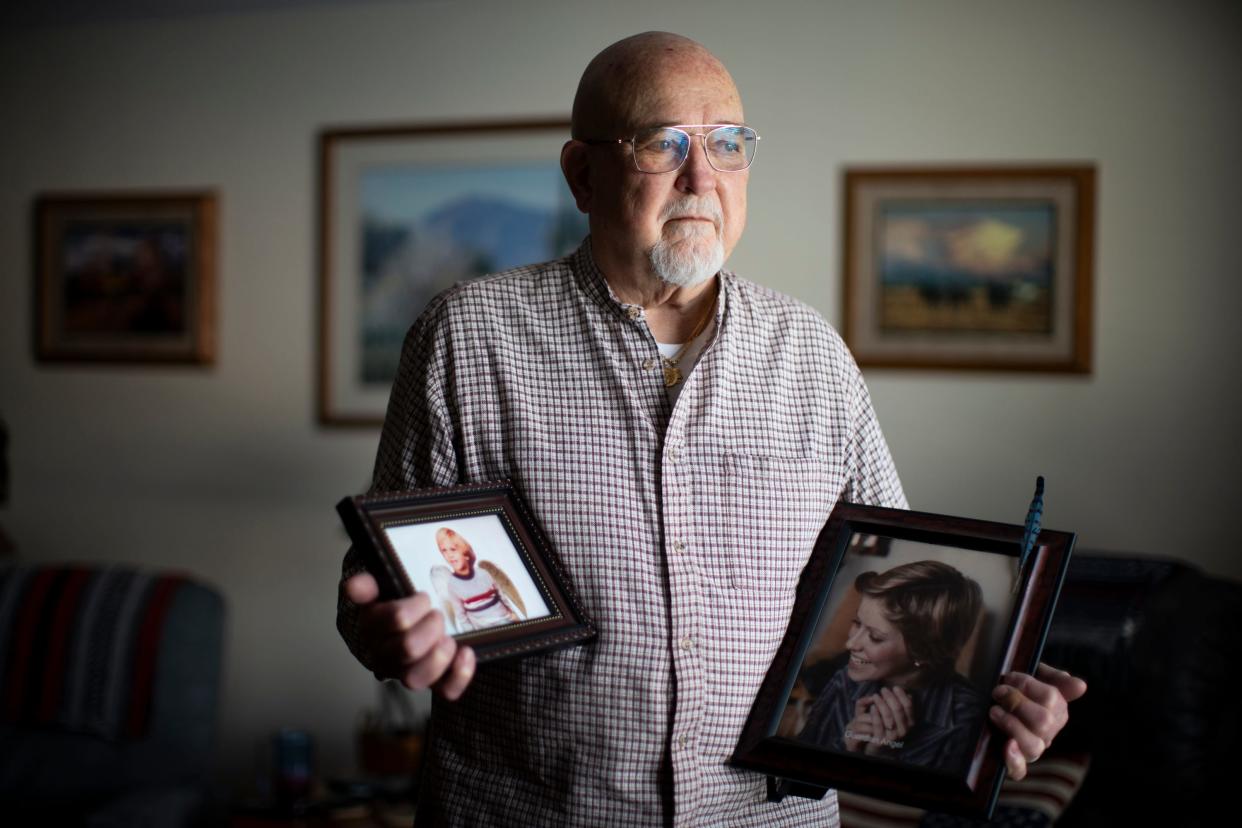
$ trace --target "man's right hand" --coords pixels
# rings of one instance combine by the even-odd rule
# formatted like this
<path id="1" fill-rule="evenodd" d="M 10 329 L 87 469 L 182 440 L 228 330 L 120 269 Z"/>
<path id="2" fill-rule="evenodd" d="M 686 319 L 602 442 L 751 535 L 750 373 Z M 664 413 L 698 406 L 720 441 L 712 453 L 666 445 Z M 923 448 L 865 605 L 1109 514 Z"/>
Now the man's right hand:
<path id="1" fill-rule="evenodd" d="M 446 633 L 443 614 L 432 607 L 429 597 L 423 593 L 397 600 L 380 601 L 378 586 L 372 574 L 361 572 L 343 581 L 341 589 L 345 597 L 358 606 L 357 644 L 361 662 L 380 679 L 394 678 L 411 690 L 434 687 L 435 691 L 448 700 L 458 699 L 472 680 L 476 665 L 473 648 L 459 645 Z"/>

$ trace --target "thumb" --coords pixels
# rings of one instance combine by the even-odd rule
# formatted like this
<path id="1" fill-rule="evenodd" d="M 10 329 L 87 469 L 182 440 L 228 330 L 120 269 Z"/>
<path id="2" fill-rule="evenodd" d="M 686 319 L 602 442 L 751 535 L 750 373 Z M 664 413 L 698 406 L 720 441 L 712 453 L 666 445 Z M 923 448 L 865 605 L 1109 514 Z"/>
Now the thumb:
<path id="1" fill-rule="evenodd" d="M 342 582 L 341 590 L 346 598 L 355 604 L 360 605 L 368 604 L 376 600 L 379 595 L 378 585 L 371 573 L 361 572 L 348 578 Z"/>

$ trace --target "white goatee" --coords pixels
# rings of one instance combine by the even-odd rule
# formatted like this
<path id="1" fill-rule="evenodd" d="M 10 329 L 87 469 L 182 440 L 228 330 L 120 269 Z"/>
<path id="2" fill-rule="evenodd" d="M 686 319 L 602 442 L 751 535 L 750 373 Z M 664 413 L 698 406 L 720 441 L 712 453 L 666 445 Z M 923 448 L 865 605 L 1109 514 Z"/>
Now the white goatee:
<path id="1" fill-rule="evenodd" d="M 702 225 L 696 222 L 675 225 L 675 238 L 662 237 L 647 253 L 653 271 L 662 281 L 677 287 L 688 288 L 701 284 L 719 272 L 724 262 L 724 247 L 719 234 L 723 219 L 718 203 L 708 199 L 697 205 L 692 198 L 670 204 L 663 212 L 660 218 L 665 221 L 684 216 L 706 217 L 712 219 L 715 231 L 710 239 L 701 234 Z"/>

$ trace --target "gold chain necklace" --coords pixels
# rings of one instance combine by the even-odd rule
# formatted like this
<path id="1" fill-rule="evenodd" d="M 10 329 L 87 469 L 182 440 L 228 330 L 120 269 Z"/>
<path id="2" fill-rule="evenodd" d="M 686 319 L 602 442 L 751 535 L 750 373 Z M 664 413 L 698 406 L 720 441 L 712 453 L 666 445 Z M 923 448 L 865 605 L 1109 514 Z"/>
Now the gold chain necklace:
<path id="1" fill-rule="evenodd" d="M 708 320 L 714 316 L 715 299 L 707 306 L 707 312 L 703 315 L 686 341 L 672 357 L 660 356 L 665 385 L 670 388 L 679 384 L 684 378 L 682 373 L 678 366 L 678 362 L 706 327 Z"/>

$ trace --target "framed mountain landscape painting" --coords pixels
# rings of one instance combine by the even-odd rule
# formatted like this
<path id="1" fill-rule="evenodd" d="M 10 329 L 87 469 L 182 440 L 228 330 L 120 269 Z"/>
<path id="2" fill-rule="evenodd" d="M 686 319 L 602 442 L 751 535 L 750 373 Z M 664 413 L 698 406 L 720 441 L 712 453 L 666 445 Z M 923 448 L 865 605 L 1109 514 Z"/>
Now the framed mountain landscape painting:
<path id="1" fill-rule="evenodd" d="M 319 420 L 326 425 L 376 425 L 382 421 L 405 333 L 431 299 L 454 284 L 516 266 L 548 260 L 571 252 L 587 234 L 586 217 L 577 210 L 559 167 L 560 148 L 570 135 L 568 119 L 555 120 L 331 129 L 320 134 L 320 253 Z"/>

